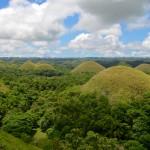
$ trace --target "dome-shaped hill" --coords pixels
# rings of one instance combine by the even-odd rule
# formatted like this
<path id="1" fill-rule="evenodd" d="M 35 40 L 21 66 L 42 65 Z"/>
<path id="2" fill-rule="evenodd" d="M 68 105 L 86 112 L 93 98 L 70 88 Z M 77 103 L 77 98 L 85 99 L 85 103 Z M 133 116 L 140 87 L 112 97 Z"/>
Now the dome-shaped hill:
<path id="1" fill-rule="evenodd" d="M 115 101 L 119 99 L 126 99 L 135 98 L 142 95 L 144 93 L 148 91 L 150 91 L 150 76 L 136 69 L 130 67 L 120 66 L 115 66 L 117 67 L 112 67 L 101 72 L 96 75 L 89 81 L 83 86 L 83 90 L 87 90 L 101 92 L 101 93 L 106 95 L 113 101 Z"/>
<path id="2" fill-rule="evenodd" d="M 35 64 L 30 61 L 28 61 L 24 63 L 19 69 L 23 71 L 30 71 L 34 70 L 35 66 Z"/>
<path id="3" fill-rule="evenodd" d="M 136 67 L 136 69 L 137 69 L 144 72 L 149 73 L 150 73 L 150 64 L 142 64 Z"/>
<path id="4" fill-rule="evenodd" d="M 86 72 L 90 72 L 97 73 L 104 70 L 105 68 L 101 65 L 93 61 L 86 61 L 82 63 L 74 69 L 73 68 L 72 73 L 77 73 Z"/>
<path id="5" fill-rule="evenodd" d="M 126 63 L 127 62 L 122 61 L 118 63 L 118 66 L 122 66 L 133 67 L 131 65 Z"/>
<path id="6" fill-rule="evenodd" d="M 42 72 L 40 71 L 54 70 L 53 66 L 49 64 L 35 64 L 30 61 L 26 62 L 19 68 L 19 69 L 23 71 L 35 71 L 40 72 L 38 71 Z"/>
<path id="7" fill-rule="evenodd" d="M 54 70 L 54 67 L 52 65 L 48 64 L 37 64 L 34 69 L 36 71 L 43 71 Z"/>

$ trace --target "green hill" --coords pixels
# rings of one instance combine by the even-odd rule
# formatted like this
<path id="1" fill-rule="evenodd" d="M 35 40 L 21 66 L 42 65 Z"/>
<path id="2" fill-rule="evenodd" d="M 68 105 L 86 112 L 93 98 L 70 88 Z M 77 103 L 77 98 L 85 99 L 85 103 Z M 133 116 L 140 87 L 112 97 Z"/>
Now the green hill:
<path id="1" fill-rule="evenodd" d="M 123 99 L 123 100 L 128 99 L 132 99 L 136 98 L 140 96 L 147 91 L 150 91 L 150 76 L 136 69 L 130 67 L 120 66 L 115 66 L 117 67 L 112 67 L 103 71 L 96 75 L 89 81 L 83 86 L 83 90 L 88 90 L 93 91 L 102 92 L 102 94 L 106 95 L 113 101 L 117 101 Z"/>
<path id="2" fill-rule="evenodd" d="M 19 69 L 23 71 L 33 71 L 35 67 L 35 64 L 30 61 L 28 61 L 24 63 Z"/>
<path id="3" fill-rule="evenodd" d="M 101 65 L 93 61 L 86 61 L 82 63 L 74 69 L 73 68 L 72 73 L 76 72 L 74 73 L 88 72 L 98 73 L 99 72 L 105 70 L 105 68 Z"/>
<path id="4" fill-rule="evenodd" d="M 34 146 L 28 144 L 24 142 L 19 139 L 14 137 L 11 135 L 4 132 L 0 130 L 0 150 L 41 150 L 41 149 Z"/>
<path id="5" fill-rule="evenodd" d="M 136 67 L 136 69 L 137 69 L 144 72 L 149 73 L 150 73 L 150 64 L 142 64 Z"/>
<path id="6" fill-rule="evenodd" d="M 30 61 L 26 62 L 19 68 L 19 69 L 23 71 L 41 71 L 54 70 L 53 66 L 49 64 L 35 64 Z"/>
<path id="7" fill-rule="evenodd" d="M 132 66 L 123 61 L 122 61 L 118 63 L 118 66 L 123 66 L 132 67 Z"/>

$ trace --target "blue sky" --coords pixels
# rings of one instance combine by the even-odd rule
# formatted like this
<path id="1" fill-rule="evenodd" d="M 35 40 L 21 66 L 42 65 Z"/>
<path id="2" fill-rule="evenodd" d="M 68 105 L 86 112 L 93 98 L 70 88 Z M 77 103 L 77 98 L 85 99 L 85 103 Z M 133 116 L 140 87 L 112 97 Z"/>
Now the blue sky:
<path id="1" fill-rule="evenodd" d="M 56 1 L 48 0 L 0 0 L 0 56 L 3 57 L 75 57 L 150 57 L 150 0 L 109 0 L 101 1 L 97 0 L 93 1 L 89 0 L 54 0 Z"/>

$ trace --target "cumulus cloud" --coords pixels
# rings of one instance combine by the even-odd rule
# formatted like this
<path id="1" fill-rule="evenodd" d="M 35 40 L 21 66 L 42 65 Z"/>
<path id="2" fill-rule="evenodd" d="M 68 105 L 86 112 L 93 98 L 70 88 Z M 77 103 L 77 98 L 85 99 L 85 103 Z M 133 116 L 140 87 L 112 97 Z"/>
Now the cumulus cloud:
<path id="1" fill-rule="evenodd" d="M 140 16 L 144 14 L 144 9 L 148 2 L 149 4 L 150 2 L 147 0 L 111 0 L 92 0 L 94 1 L 88 0 L 81 0 L 78 2 L 80 6 L 84 11 L 89 13 L 93 15 L 98 17 L 101 20 L 107 23 L 109 23 L 113 24 L 119 22 L 123 20 L 126 20 L 136 16 Z"/>
<path id="2" fill-rule="evenodd" d="M 31 4 L 31 1 L 27 0 L 10 0 L 9 6 L 0 10 L 0 56 L 6 56 L 41 57 L 48 56 L 50 57 L 61 56 L 62 53 L 65 53 L 65 49 L 68 49 L 72 52 L 80 52 L 86 55 L 86 52 L 93 52 L 101 56 L 124 56 L 131 55 L 129 56 L 139 55 L 146 56 L 150 49 L 150 35 L 142 42 L 134 42 L 125 44 L 120 40 L 120 36 L 123 34 L 121 28 L 120 21 L 124 21 L 128 24 L 128 28 L 131 29 L 150 27 L 149 15 L 147 14 L 150 4 L 149 0 L 90 0 L 46 0 L 34 0 Z M 70 30 L 65 27 L 63 23 L 64 19 L 76 13 L 80 14 L 78 23 L 71 28 L 71 30 L 82 30 L 86 31 L 77 36 L 73 39 L 66 45 L 62 47 L 59 38 L 63 35 Z"/>
<path id="3" fill-rule="evenodd" d="M 94 56 L 105 57 L 123 57 L 127 56 L 134 57 L 149 57 L 150 55 L 150 33 L 148 36 L 143 42 L 131 42 L 127 44 L 125 44 L 121 41 L 119 35 L 120 37 L 121 33 L 120 26 L 116 24 L 110 28 L 101 30 L 99 32 L 91 33 L 82 33 L 74 38 L 68 45 L 69 46 L 65 49 L 72 49 L 76 52 L 86 52 L 84 53 L 92 52 L 96 55 Z M 117 30 L 112 30 L 115 29 Z"/>
<path id="4" fill-rule="evenodd" d="M 107 29 L 101 30 L 99 32 L 91 33 L 92 34 L 86 33 L 82 33 L 74 38 L 68 45 L 68 49 L 72 49 L 77 52 L 82 51 L 87 52 L 91 51 L 98 54 L 97 56 L 124 56 L 124 55 L 123 51 L 119 51 L 125 49 L 125 45 L 120 41 L 119 40 L 119 35 L 121 34 L 121 30 L 119 33 L 117 30 L 113 32 L 113 29 L 116 25 L 112 27 L 112 29 L 110 27 L 107 31 Z"/>
<path id="5" fill-rule="evenodd" d="M 130 24 L 132 27 L 135 21 L 138 22 L 139 17 L 141 18 L 145 17 L 146 13 L 146 12 L 150 7 L 150 1 L 148 0 L 104 0 L 78 0 L 78 4 L 81 9 L 81 18 L 78 24 L 75 26 L 76 28 L 81 30 L 86 29 L 92 31 L 99 30 L 97 29 L 103 28 L 110 25 L 119 23 L 122 21 L 126 22 Z M 147 22 L 148 18 L 147 19 L 145 23 Z"/>
<path id="6" fill-rule="evenodd" d="M 54 0 L 56 1 L 49 0 L 39 5 L 35 3 L 30 3 L 29 1 L 25 0 L 11 0 L 10 3 L 9 7 L 0 10 L 0 29 L 1 27 L 0 34 L 0 38 L 3 39 L 27 40 L 55 40 L 66 31 L 66 30 L 62 22 L 65 17 L 72 14 L 76 12 L 76 6 L 72 4 L 74 3 L 73 2 L 69 2 L 69 0 L 62 0 L 60 4 L 60 0 Z"/>

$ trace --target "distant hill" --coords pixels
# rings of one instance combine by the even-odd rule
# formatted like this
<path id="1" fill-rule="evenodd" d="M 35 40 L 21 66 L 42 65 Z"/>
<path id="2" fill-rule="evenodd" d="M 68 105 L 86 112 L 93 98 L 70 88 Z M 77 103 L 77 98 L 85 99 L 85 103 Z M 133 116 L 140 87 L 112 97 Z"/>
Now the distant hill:
<path id="1" fill-rule="evenodd" d="M 98 73 L 99 72 L 105 70 L 105 68 L 101 65 L 93 61 L 86 61 L 84 62 L 79 65 L 74 69 L 73 68 L 72 73 L 76 72 L 74 73 L 88 72 Z"/>
<path id="2" fill-rule="evenodd" d="M 33 62 L 29 61 L 27 62 L 25 62 L 19 69 L 23 71 L 41 71 L 54 70 L 54 67 L 52 65 L 48 64 L 34 64 Z"/>
<path id="3" fill-rule="evenodd" d="M 137 69 L 147 73 L 150 73 L 150 64 L 142 64 L 138 66 L 135 68 Z"/>
<path id="4" fill-rule="evenodd" d="M 41 149 L 28 144 L 24 142 L 19 139 L 14 137 L 11 135 L 4 132 L 0 130 L 0 150 L 41 150 Z"/>
<path id="5" fill-rule="evenodd" d="M 123 66 L 132 67 L 132 66 L 123 61 L 122 61 L 118 63 L 118 66 Z"/>
<path id="6" fill-rule="evenodd" d="M 30 61 L 28 61 L 24 63 L 19 69 L 25 71 L 33 71 L 35 67 L 35 64 Z"/>
<path id="7" fill-rule="evenodd" d="M 147 91 L 150 91 L 150 76 L 136 69 L 130 67 L 120 66 L 115 66 L 117 67 L 112 67 L 101 72 L 96 75 L 89 81 L 83 86 L 83 90 L 87 90 L 100 92 L 103 94 L 108 96 L 113 102 L 118 100 L 119 99 L 125 99 L 136 98 L 141 95 Z"/>

